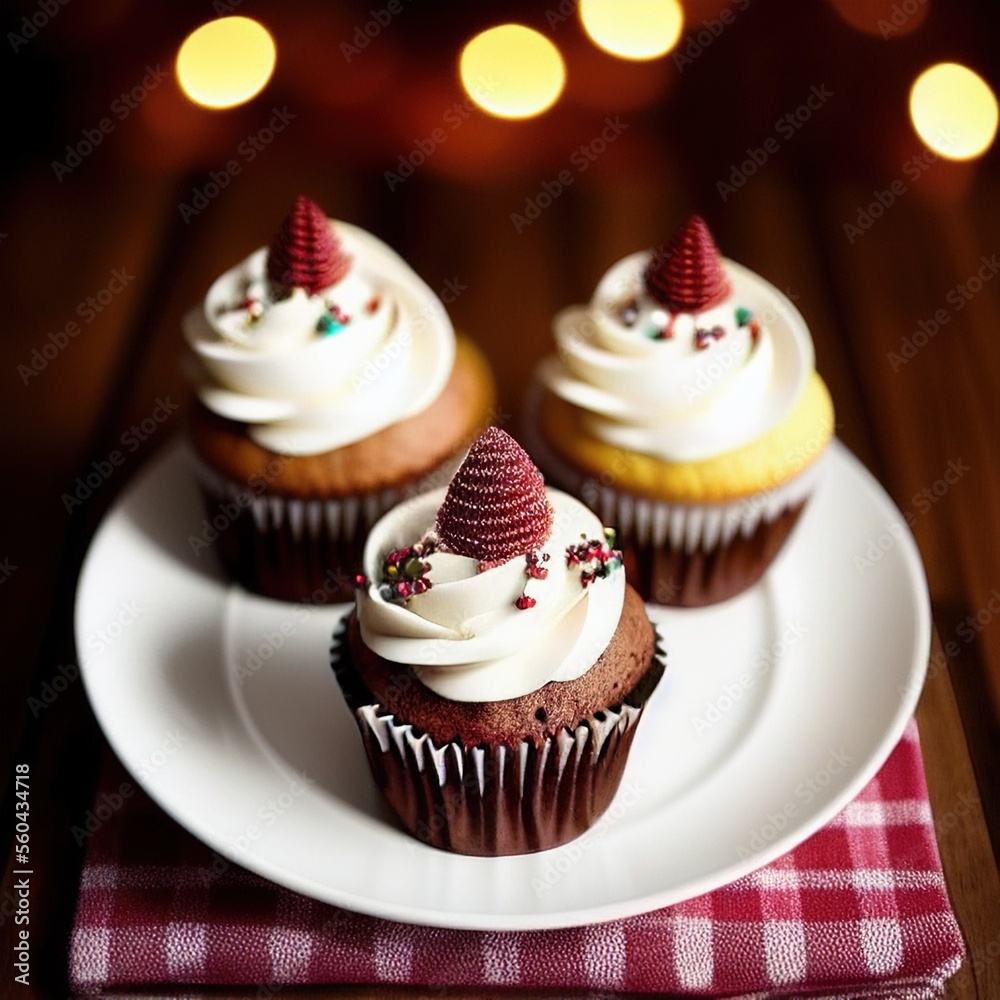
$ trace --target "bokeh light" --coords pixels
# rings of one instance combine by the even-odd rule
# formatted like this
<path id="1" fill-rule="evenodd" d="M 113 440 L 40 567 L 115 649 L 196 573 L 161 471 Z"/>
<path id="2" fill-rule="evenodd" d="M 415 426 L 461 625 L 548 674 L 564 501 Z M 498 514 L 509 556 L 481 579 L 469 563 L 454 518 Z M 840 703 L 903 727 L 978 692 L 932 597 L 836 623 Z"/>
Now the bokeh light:
<path id="1" fill-rule="evenodd" d="M 668 53 L 676 44 L 683 28 L 684 14 L 679 0 L 586 0 L 580 0 L 579 13 L 584 29 L 595 44 L 613 55 L 630 60 L 647 60 L 659 58 Z"/>
<path id="2" fill-rule="evenodd" d="M 858 31 L 881 38 L 886 41 L 905 36 L 918 29 L 925 21 L 931 6 L 931 0 L 830 0 L 830 4 L 843 20 Z"/>
<path id="3" fill-rule="evenodd" d="M 463 49 L 459 61 L 459 73 L 465 91 L 480 108 L 497 117 L 513 119 L 529 118 L 541 113 L 553 105 L 563 90 L 566 75 L 564 61 L 554 44 L 537 31 L 518 24 L 505 24 L 484 31 L 472 38 Z"/>
<path id="4" fill-rule="evenodd" d="M 987 83 L 971 69 L 956 63 L 940 63 L 924 71 L 912 85 L 909 102 L 911 119 L 919 138 L 931 149 L 947 159 L 966 160 L 980 156 L 990 147 L 996 135 L 998 123 L 998 106 L 996 97 Z"/>
<path id="5" fill-rule="evenodd" d="M 233 107 L 249 101 L 263 89 L 272 75 L 276 59 L 276 48 L 273 38 L 264 26 L 249 17 L 234 16 L 220 18 L 203 25 L 188 35 L 180 47 L 176 62 L 178 80 L 188 99 L 206 107 L 219 109 Z"/>

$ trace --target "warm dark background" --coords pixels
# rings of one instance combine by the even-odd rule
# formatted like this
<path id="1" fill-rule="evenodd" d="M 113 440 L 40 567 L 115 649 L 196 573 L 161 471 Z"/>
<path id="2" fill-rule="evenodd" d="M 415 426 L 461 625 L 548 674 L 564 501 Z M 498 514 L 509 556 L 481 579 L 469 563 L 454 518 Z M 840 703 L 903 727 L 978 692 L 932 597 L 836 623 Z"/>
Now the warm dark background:
<path id="1" fill-rule="evenodd" d="M 6 647 L 0 682 L 4 859 L 10 854 L 13 761 L 32 763 L 34 967 L 48 970 L 36 995 L 66 995 L 60 979 L 80 857 L 67 831 L 86 811 L 103 744 L 77 680 L 44 709 L 29 706 L 57 676 L 75 676 L 71 621 L 75 579 L 90 533 L 139 465 L 181 429 L 183 416 L 172 416 L 82 504 L 68 514 L 61 497 L 163 399 L 189 399 L 178 369 L 181 317 L 220 272 L 268 239 L 296 194 L 309 193 L 333 216 L 359 224 L 393 244 L 448 302 L 453 319 L 488 352 L 515 429 L 528 367 L 549 350 L 551 313 L 587 296 L 606 267 L 625 253 L 659 243 L 693 209 L 705 214 L 724 251 L 790 292 L 813 329 L 820 369 L 834 393 L 840 434 L 913 520 L 927 570 L 939 639 L 918 717 L 949 886 L 971 957 L 950 988 L 954 996 L 1000 997 L 1000 931 L 995 852 L 1000 840 L 997 719 L 1000 714 L 1000 403 L 1000 279 L 957 310 L 948 295 L 1000 249 L 1000 148 L 967 165 L 925 158 L 906 111 L 909 86 L 921 69 L 946 59 L 964 62 L 1000 91 L 1000 6 L 993 0 L 685 0 L 688 21 L 678 50 L 690 59 L 628 65 L 597 52 L 561 3 L 411 3 L 349 64 L 339 50 L 375 3 L 70 0 L 24 45 L 10 39 L 38 2 L 6 4 L 2 57 L 5 132 L 0 247 L 5 315 L 0 350 L 5 513 L 0 568 Z M 510 19 L 547 32 L 566 55 L 570 82 L 558 107 L 535 121 L 505 124 L 468 109 L 454 73 L 456 51 L 473 32 Z M 199 110 L 181 98 L 171 74 L 176 47 L 191 28 L 226 10 L 262 19 L 278 40 L 278 69 L 268 88 L 248 105 L 222 113 Z M 28 384 L 17 372 L 107 284 L 115 268 L 135 278 Z M 52 164 L 110 113 L 115 128 L 77 168 L 59 178 Z M 448 137 L 407 180 L 391 188 L 384 175 L 443 124 Z M 537 219 L 518 233 L 511 217 L 568 168 L 574 180 Z M 780 146 L 741 188 L 722 197 L 716 185 L 770 137 Z M 853 243 L 843 227 L 900 179 L 907 190 Z M 943 308 L 949 322 L 896 371 L 888 355 Z M 240 144 L 267 124 L 276 107 L 295 117 L 250 163 Z M 233 158 L 242 171 L 195 216 L 181 210 Z M 833 95 L 791 137 L 775 124 L 803 103 L 815 86 Z M 627 126 L 584 172 L 572 154 L 600 135 L 608 117 Z M 166 75 L 123 120 L 108 109 L 159 65 Z M 950 466 L 963 462 L 970 470 L 933 504 L 918 499 Z M 701 52 L 708 22 L 728 8 L 735 17 Z M 7 943 L 0 950 L 0 992 L 13 980 Z M 895 10 L 902 27 L 883 39 L 876 24 Z M 979 612 L 978 630 L 962 622 Z"/>

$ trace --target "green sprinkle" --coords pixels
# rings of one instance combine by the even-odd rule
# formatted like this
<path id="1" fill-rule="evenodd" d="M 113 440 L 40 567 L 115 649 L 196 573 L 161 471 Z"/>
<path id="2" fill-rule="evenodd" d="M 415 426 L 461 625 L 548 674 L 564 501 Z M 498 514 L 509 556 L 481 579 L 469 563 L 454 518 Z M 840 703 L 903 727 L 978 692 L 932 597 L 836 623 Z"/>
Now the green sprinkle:
<path id="1" fill-rule="evenodd" d="M 327 313 L 321 316 L 316 325 L 316 331 L 323 334 L 333 334 L 337 332 L 341 329 L 343 324 L 338 323 L 333 316 Z"/>
<path id="2" fill-rule="evenodd" d="M 406 577 L 412 579 L 418 578 L 424 572 L 424 566 L 422 562 L 419 558 L 412 557 L 403 564 L 403 572 Z"/>

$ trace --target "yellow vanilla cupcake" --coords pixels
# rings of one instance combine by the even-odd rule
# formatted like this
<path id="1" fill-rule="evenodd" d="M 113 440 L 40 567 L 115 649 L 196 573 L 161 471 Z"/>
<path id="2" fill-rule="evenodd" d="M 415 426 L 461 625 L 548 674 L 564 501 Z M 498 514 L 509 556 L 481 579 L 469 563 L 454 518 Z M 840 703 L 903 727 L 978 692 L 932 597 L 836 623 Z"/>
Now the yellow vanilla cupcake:
<path id="1" fill-rule="evenodd" d="M 590 304 L 562 310 L 553 323 L 558 352 L 539 367 L 538 458 L 550 481 L 580 496 L 618 530 L 630 579 L 648 601 L 694 607 L 731 598 L 758 580 L 781 549 L 822 473 L 821 458 L 834 432 L 833 405 L 824 382 L 815 371 L 813 345 L 804 319 L 784 295 L 753 272 L 720 256 L 705 222 L 695 215 L 674 236 L 661 253 L 634 253 L 615 264 L 601 280 Z"/>

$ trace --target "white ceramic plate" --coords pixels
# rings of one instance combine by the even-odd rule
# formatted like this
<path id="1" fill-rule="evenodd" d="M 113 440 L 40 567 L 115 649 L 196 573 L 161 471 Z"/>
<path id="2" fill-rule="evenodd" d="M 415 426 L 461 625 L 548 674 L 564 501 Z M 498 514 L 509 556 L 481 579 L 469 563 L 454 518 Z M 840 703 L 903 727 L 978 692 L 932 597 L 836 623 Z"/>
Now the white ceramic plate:
<path id="1" fill-rule="evenodd" d="M 398 830 L 369 777 L 361 741 L 328 665 L 330 638 L 344 605 L 310 608 L 265 600 L 223 582 L 210 548 L 196 555 L 188 538 L 204 527 L 187 454 L 176 445 L 151 463 L 117 502 L 94 539 L 79 585 L 76 627 L 85 683 L 95 713 L 114 750 L 147 792 L 173 817 L 222 855 L 288 888 L 351 909 L 397 920 L 471 929 L 528 929 L 578 925 L 643 912 L 717 888 L 791 849 L 834 816 L 874 775 L 899 738 L 921 691 L 930 642 L 929 600 L 919 554 L 898 510 L 861 464 L 835 441 L 827 479 L 780 558 L 759 585 L 726 604 L 699 610 L 651 610 L 664 636 L 669 666 L 638 730 L 619 794 L 608 813 L 581 840 L 531 856 L 487 859 L 450 855 L 427 846 Z"/>

